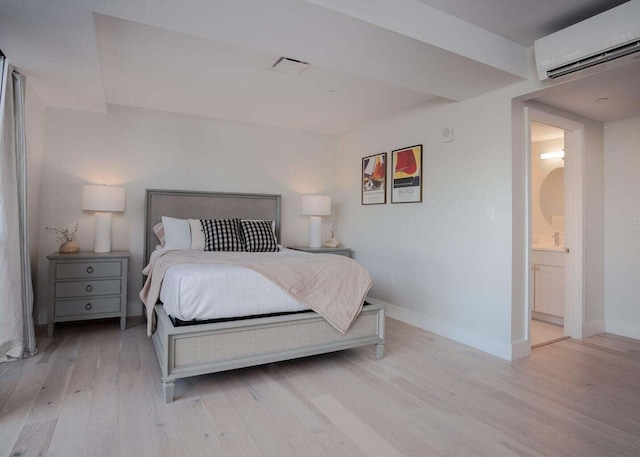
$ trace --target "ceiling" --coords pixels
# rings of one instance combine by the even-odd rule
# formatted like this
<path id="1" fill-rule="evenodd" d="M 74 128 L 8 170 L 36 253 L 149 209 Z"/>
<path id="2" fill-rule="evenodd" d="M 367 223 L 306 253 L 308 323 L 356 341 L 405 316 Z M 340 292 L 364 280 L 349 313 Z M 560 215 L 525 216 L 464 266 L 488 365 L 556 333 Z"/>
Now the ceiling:
<path id="1" fill-rule="evenodd" d="M 531 122 L 531 142 L 535 143 L 563 138 L 564 138 L 564 130 L 556 127 L 536 122 Z"/>
<path id="2" fill-rule="evenodd" d="M 535 101 L 545 104 L 598 121 L 604 122 L 633 116 L 640 115 L 640 61 L 622 67 L 592 75 L 550 88 L 534 98 Z"/>
<path id="3" fill-rule="evenodd" d="M 456 0 L 417 0 L 427 5 L 493 32 L 503 37 L 527 47 L 533 46 L 535 40 L 562 29 L 624 3 L 629 0 L 605 1 L 595 0 Z"/>
<path id="4" fill-rule="evenodd" d="M 28 79 L 47 106 L 106 113 L 109 103 L 336 135 L 372 121 L 421 105 L 463 100 L 527 79 L 527 48 L 538 38 L 624 2 L 617 0 L 393 0 L 269 0 L 109 0 L 0 0 L 0 48 Z M 612 89 L 611 79 L 567 83 L 554 95 L 543 95 L 537 100 L 572 111 L 589 109 L 588 98 L 610 98 L 606 108 L 601 101 L 597 106 L 608 119 L 640 108 L 622 94 L 638 72 L 635 64 L 612 86 L 621 90 L 608 92 L 596 86 Z M 298 76 L 275 71 L 271 66 L 282 56 L 311 63 Z"/>

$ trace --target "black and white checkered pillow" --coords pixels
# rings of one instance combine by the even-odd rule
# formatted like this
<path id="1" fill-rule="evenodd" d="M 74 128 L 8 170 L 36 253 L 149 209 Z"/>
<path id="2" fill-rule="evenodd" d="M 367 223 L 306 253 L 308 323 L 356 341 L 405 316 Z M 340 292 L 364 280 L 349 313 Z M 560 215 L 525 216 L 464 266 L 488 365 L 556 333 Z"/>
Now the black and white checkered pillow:
<path id="1" fill-rule="evenodd" d="M 279 250 L 276 238 L 273 229 L 273 221 L 267 220 L 241 220 L 241 231 L 246 250 L 249 252 L 276 252 Z"/>
<path id="2" fill-rule="evenodd" d="M 217 220 L 201 220 L 202 227 L 205 238 L 205 251 L 244 251 L 246 250 L 240 234 L 240 219 L 219 219 Z"/>

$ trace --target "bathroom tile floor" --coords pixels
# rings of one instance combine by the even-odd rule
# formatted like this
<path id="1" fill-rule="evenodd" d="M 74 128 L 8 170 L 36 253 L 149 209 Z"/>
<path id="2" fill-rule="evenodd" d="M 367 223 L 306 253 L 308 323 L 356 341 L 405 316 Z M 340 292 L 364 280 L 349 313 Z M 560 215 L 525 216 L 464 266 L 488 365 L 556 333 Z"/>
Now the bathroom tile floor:
<path id="1" fill-rule="evenodd" d="M 531 319 L 531 340 L 532 348 L 534 348 L 564 339 L 569 338 L 563 336 L 563 326 L 548 323 L 534 319 Z"/>

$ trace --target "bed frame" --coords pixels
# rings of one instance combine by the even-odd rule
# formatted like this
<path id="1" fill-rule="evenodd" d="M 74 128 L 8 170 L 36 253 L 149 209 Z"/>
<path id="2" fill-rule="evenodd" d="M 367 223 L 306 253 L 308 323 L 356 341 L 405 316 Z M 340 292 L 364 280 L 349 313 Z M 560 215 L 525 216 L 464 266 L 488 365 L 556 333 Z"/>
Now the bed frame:
<path id="1" fill-rule="evenodd" d="M 302 357 L 373 344 L 376 358 L 382 359 L 384 351 L 384 307 L 367 303 L 346 334 L 342 334 L 336 330 L 323 318 L 314 312 L 310 312 L 177 327 L 173 324 L 159 303 L 155 308 L 157 327 L 152 337 L 162 372 L 163 391 L 165 402 L 173 402 L 176 379 Z M 219 218 L 266 219 L 275 220 L 276 236 L 280 239 L 281 195 L 157 190 L 146 190 L 145 242 L 145 265 L 157 241 L 151 228 L 165 216 L 184 218 Z"/>

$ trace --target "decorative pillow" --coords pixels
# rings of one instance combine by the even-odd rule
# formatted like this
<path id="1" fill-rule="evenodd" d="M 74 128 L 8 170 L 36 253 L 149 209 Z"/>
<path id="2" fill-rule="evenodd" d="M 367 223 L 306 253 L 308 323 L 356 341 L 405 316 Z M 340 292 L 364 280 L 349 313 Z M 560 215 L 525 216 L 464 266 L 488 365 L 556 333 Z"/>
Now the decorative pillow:
<path id="1" fill-rule="evenodd" d="M 245 247 L 240 234 L 240 219 L 220 219 L 216 220 L 200 220 L 205 238 L 205 251 L 245 251 Z"/>
<path id="2" fill-rule="evenodd" d="M 188 220 L 162 216 L 162 222 L 164 229 L 165 240 L 164 249 L 169 250 L 191 250 L 191 232 Z"/>
<path id="3" fill-rule="evenodd" d="M 249 252 L 276 252 L 279 250 L 273 227 L 273 221 L 267 220 L 241 220 L 241 231 L 246 250 Z"/>
<path id="4" fill-rule="evenodd" d="M 205 251 L 205 237 L 200 219 L 187 219 L 190 225 L 191 237 L 191 250 Z"/>
<path id="5" fill-rule="evenodd" d="M 275 220 L 268 220 L 268 223 L 269 221 L 271 225 L 271 229 L 273 232 L 275 237 Z M 258 220 L 242 220 L 241 223 L 246 221 L 251 222 L 260 221 Z"/>
<path id="6" fill-rule="evenodd" d="M 153 226 L 152 229 L 159 241 L 161 246 L 164 246 L 165 242 L 164 228 L 162 222 L 159 222 Z"/>

